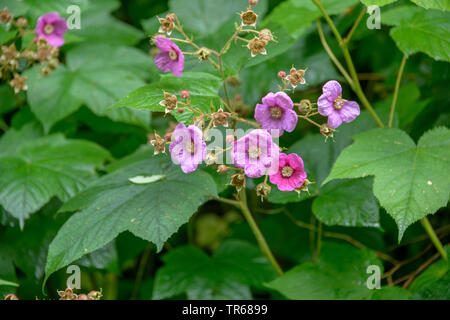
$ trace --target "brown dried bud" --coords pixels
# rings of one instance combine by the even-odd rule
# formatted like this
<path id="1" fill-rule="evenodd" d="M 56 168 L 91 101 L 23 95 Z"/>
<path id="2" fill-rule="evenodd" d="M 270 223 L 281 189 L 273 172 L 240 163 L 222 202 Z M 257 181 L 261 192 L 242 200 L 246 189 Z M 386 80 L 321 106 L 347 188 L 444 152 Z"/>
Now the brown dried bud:
<path id="1" fill-rule="evenodd" d="M 5 300 L 19 300 L 19 299 L 16 295 L 11 293 L 12 294 L 7 294 L 4 299 Z"/>
<path id="2" fill-rule="evenodd" d="M 254 26 L 256 25 L 256 21 L 258 16 L 253 10 L 249 9 L 247 11 L 242 13 L 241 16 L 241 26 L 245 26 L 243 25 L 250 26 Z"/>
<path id="3" fill-rule="evenodd" d="M 57 291 L 60 298 L 59 300 L 77 300 L 78 296 L 75 294 L 71 288 L 68 288 L 64 290 L 66 291 Z"/>
<path id="4" fill-rule="evenodd" d="M 273 40 L 273 36 L 271 31 L 269 29 L 265 28 L 266 29 L 262 29 L 259 33 L 259 39 L 264 40 L 268 42 L 272 41 Z"/>
<path id="5" fill-rule="evenodd" d="M 277 77 L 281 79 L 287 78 L 286 77 L 286 72 L 284 71 L 280 71 L 277 73 Z"/>
<path id="6" fill-rule="evenodd" d="M 287 79 L 293 88 L 297 88 L 295 87 L 299 84 L 305 84 L 306 82 L 304 78 L 304 77 L 306 70 L 298 69 L 298 70 L 293 67 L 293 68 L 290 69 L 290 73 L 287 77 Z"/>
<path id="7" fill-rule="evenodd" d="M 166 132 L 164 135 L 164 139 L 167 141 L 171 141 L 172 136 L 173 132 Z"/>
<path id="8" fill-rule="evenodd" d="M 9 64 L 14 64 L 16 59 L 20 56 L 19 52 L 16 49 L 16 48 L 15 44 L 11 44 L 8 48 L 8 46 L 2 46 L 1 49 L 0 61 Z"/>
<path id="9" fill-rule="evenodd" d="M 177 96 L 167 92 L 164 92 L 164 100 L 160 101 L 160 103 L 159 104 L 165 107 L 165 114 L 166 114 L 177 108 L 177 100 L 178 102 Z"/>
<path id="10" fill-rule="evenodd" d="M 59 60 L 57 59 L 50 59 L 52 60 L 48 61 L 48 66 L 53 70 L 54 70 L 58 67 L 59 63 Z"/>
<path id="11" fill-rule="evenodd" d="M 208 153 L 206 156 L 205 161 L 206 165 L 213 165 L 217 163 L 218 159 L 216 154 L 212 153 Z"/>
<path id="12" fill-rule="evenodd" d="M 193 122 L 194 125 L 201 129 L 205 126 L 205 120 L 203 116 L 201 114 L 200 116 L 194 117 Z"/>
<path id="13" fill-rule="evenodd" d="M 175 14 L 171 13 L 172 14 L 167 14 L 165 18 L 158 18 L 159 23 L 161 24 L 159 29 L 158 32 L 161 33 L 166 33 L 170 36 L 174 28 Z"/>
<path id="14" fill-rule="evenodd" d="M 190 96 L 190 92 L 187 90 L 182 90 L 180 93 L 180 97 L 187 100 L 187 98 L 188 100 Z"/>
<path id="15" fill-rule="evenodd" d="M 88 296 L 85 294 L 82 294 L 78 295 L 77 301 L 78 300 L 89 300 Z"/>
<path id="16" fill-rule="evenodd" d="M 261 200 L 263 200 L 263 198 L 270 194 L 271 190 L 271 186 L 264 182 L 262 182 L 256 186 L 256 192 L 257 196 L 261 196 Z"/>
<path id="17" fill-rule="evenodd" d="M 329 137 L 333 138 L 333 134 L 335 130 L 329 127 L 327 123 L 325 123 L 321 125 L 320 129 L 320 133 L 327 139 Z"/>
<path id="18" fill-rule="evenodd" d="M 50 75 L 51 73 L 51 68 L 47 66 L 43 66 L 45 67 L 42 67 L 40 71 L 41 71 L 41 75 L 45 77 Z"/>
<path id="19" fill-rule="evenodd" d="M 154 139 L 150 140 L 150 144 L 153 146 L 154 146 L 154 155 L 156 155 L 162 152 L 162 153 L 166 153 L 165 152 L 166 141 L 163 139 L 155 132 L 154 137 Z"/>
<path id="20" fill-rule="evenodd" d="M 21 29 L 25 28 L 28 24 L 28 20 L 26 18 L 22 17 L 21 17 L 17 19 L 14 24 L 15 24 L 15 26 L 19 28 L 20 29 Z"/>
<path id="21" fill-rule="evenodd" d="M 0 10 L 0 23 L 4 23 L 6 24 L 10 22 L 13 18 L 14 17 L 12 13 L 9 12 L 7 8 Z"/>
<path id="22" fill-rule="evenodd" d="M 228 167 L 226 165 L 222 164 L 218 166 L 217 172 L 220 174 L 226 174 L 228 170 Z"/>
<path id="23" fill-rule="evenodd" d="M 247 46 L 249 48 L 251 52 L 251 56 L 254 57 L 258 54 L 261 54 L 266 55 L 267 53 L 265 47 L 267 45 L 267 41 L 259 39 L 259 38 L 256 37 L 249 41 L 249 42 Z"/>
<path id="24" fill-rule="evenodd" d="M 238 77 L 234 76 L 229 76 L 228 78 L 227 76 L 226 82 L 228 85 L 235 86 L 239 86 L 241 83 L 240 79 Z"/>
<path id="25" fill-rule="evenodd" d="M 200 61 L 206 61 L 208 60 L 211 53 L 210 52 L 207 48 L 203 47 L 202 47 L 196 51 L 197 56 Z"/>
<path id="26" fill-rule="evenodd" d="M 228 127 L 228 118 L 232 115 L 228 112 L 224 112 L 222 108 L 218 108 L 220 109 L 216 112 L 212 113 L 211 118 L 213 122 L 213 126 L 216 127 L 221 125 L 225 127 Z"/>
<path id="27" fill-rule="evenodd" d="M 299 188 L 294 189 L 298 194 L 300 196 L 301 191 L 305 191 L 309 193 L 308 185 L 312 183 L 307 179 L 306 178 L 302 186 Z"/>
<path id="28" fill-rule="evenodd" d="M 24 76 L 23 77 L 16 73 L 15 72 L 14 77 L 9 83 L 12 88 L 14 88 L 14 90 L 16 94 L 20 92 L 21 90 L 24 91 L 28 90 L 28 87 L 26 83 L 27 78 L 28 77 Z"/>
<path id="29" fill-rule="evenodd" d="M 88 299 L 91 300 L 100 300 L 103 295 L 102 294 L 100 291 L 92 291 L 88 293 Z"/>
<path id="30" fill-rule="evenodd" d="M 237 191 L 239 192 L 242 188 L 245 188 L 246 182 L 246 178 L 244 174 L 242 173 L 237 173 L 233 175 L 232 174 L 230 185 L 235 186 Z"/>
<path id="31" fill-rule="evenodd" d="M 25 59 L 30 61 L 31 62 L 35 60 L 36 58 L 36 53 L 34 51 L 30 50 L 25 50 L 25 51 L 21 53 L 21 57 Z"/>
<path id="32" fill-rule="evenodd" d="M 36 53 L 36 59 L 40 61 L 41 62 L 49 61 L 53 58 L 57 57 L 59 52 L 58 49 L 52 46 L 45 43 L 45 44 L 38 45 L 38 49 Z"/>

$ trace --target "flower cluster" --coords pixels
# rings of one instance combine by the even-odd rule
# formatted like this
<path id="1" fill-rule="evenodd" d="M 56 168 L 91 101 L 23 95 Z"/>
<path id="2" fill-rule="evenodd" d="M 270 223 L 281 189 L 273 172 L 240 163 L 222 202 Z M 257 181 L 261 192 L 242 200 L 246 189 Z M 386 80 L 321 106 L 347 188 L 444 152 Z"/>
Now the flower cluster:
<path id="1" fill-rule="evenodd" d="M 15 27 L 17 32 L 15 37 L 11 39 L 5 44 L 0 46 L 0 79 L 5 80 L 14 90 L 16 94 L 20 92 L 28 89 L 27 82 L 27 77 L 22 75 L 23 71 L 28 67 L 36 63 L 40 64 L 42 76 L 47 76 L 59 66 L 59 52 L 58 48 L 64 44 L 64 35 L 67 30 L 66 20 L 60 17 L 58 13 L 54 12 L 47 13 L 39 18 L 36 25 L 35 30 L 26 29 L 28 25 L 28 20 L 23 17 L 14 18 L 16 17 L 6 9 L 0 11 L 0 23 L 6 24 L 7 31 Z M 29 34 L 34 34 L 36 35 L 33 41 L 19 49 L 15 46 L 18 39 L 22 38 Z"/>
<path id="2" fill-rule="evenodd" d="M 244 105 L 241 96 L 237 93 L 232 100 L 226 96 L 221 107 L 215 107 L 209 112 L 191 102 L 191 93 L 184 89 L 177 94 L 172 92 L 163 92 L 163 99 L 159 104 L 164 107 L 165 114 L 182 113 L 186 110 L 190 115 L 187 122 L 175 124 L 162 137 L 156 133 L 149 139 L 149 143 L 154 146 L 154 154 L 165 153 L 165 146 L 169 143 L 169 151 L 173 162 L 180 165 L 183 172 L 190 173 L 198 169 L 199 165 L 204 162 L 208 166 L 217 166 L 218 174 L 227 174 L 232 171 L 230 183 L 238 192 L 246 187 L 248 178 L 256 178 L 265 177 L 264 182 L 257 184 L 255 188 L 257 196 L 265 197 L 270 194 L 272 187 L 269 182 L 281 191 L 308 191 L 309 182 L 305 169 L 303 159 L 296 153 L 284 153 L 275 140 L 285 133 L 294 131 L 300 118 L 317 126 L 322 134 L 326 137 L 332 136 L 335 129 L 343 122 L 351 122 L 360 114 L 357 102 L 342 99 L 342 89 L 337 81 L 328 81 L 323 88 L 323 93 L 315 104 L 306 98 L 295 104 L 288 94 L 290 90 L 294 90 L 297 86 L 306 84 L 306 69 L 297 69 L 293 66 L 288 72 L 278 71 L 278 77 L 282 82 L 279 92 L 270 92 L 253 108 L 255 121 L 243 118 L 240 108 Z M 259 54 L 266 54 L 266 45 L 274 39 L 270 29 L 254 30 L 258 16 L 251 8 L 258 2 L 253 0 L 246 11 L 241 13 L 241 24 L 236 26 L 236 32 L 220 51 L 199 46 L 186 36 L 176 15 L 170 13 L 164 18 L 158 18 L 160 23 L 159 34 L 153 37 L 153 42 L 159 50 L 154 59 L 156 65 L 162 72 L 171 72 L 178 77 L 183 75 L 185 54 L 196 55 L 200 61 L 208 61 L 223 75 L 222 56 L 233 42 L 240 41 L 246 42 L 252 56 Z M 209 147 L 206 143 L 210 139 L 209 134 L 216 127 L 231 127 L 225 139 L 227 147 Z M 252 125 L 254 129 L 239 137 L 235 132 L 237 121 Z M 227 85 L 237 88 L 241 81 L 234 75 L 224 79 L 225 93 Z M 184 52 L 176 45 L 175 40 L 195 47 L 195 52 Z M 328 118 L 327 123 L 320 124 L 311 118 L 322 115 Z M 229 154 L 230 163 L 222 163 L 219 155 Z M 185 39 L 168 38 L 174 31 L 180 33 Z M 257 35 L 250 40 L 240 36 L 241 33 Z"/>

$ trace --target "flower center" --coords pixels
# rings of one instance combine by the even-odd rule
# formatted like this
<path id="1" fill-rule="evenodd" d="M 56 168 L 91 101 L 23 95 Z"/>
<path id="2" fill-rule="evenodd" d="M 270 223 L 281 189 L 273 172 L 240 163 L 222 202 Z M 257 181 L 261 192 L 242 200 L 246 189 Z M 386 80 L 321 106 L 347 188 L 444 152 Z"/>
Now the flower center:
<path id="1" fill-rule="evenodd" d="M 291 177 L 294 171 L 291 167 L 287 166 L 285 166 L 284 168 L 283 166 L 281 173 L 284 178 L 287 178 Z"/>
<path id="2" fill-rule="evenodd" d="M 282 114 L 282 112 L 281 108 L 277 107 L 273 107 L 270 109 L 270 113 L 272 117 L 272 118 L 277 119 L 281 118 Z"/>
<path id="3" fill-rule="evenodd" d="M 174 50 L 170 50 L 169 52 L 169 56 L 171 60 L 176 60 L 177 58 L 177 54 Z"/>
<path id="4" fill-rule="evenodd" d="M 51 24 L 46 24 L 44 28 L 44 32 L 49 35 L 53 33 L 54 31 L 54 26 Z"/>
<path id="5" fill-rule="evenodd" d="M 248 151 L 249 158 L 254 160 L 259 158 L 261 152 L 259 147 L 255 146 L 251 146 Z"/>
<path id="6" fill-rule="evenodd" d="M 342 97 L 339 97 L 335 99 L 333 105 L 335 109 L 340 110 L 343 106 L 346 100 L 341 98 Z"/>
<path id="7" fill-rule="evenodd" d="M 186 151 L 192 155 L 195 154 L 195 145 L 193 141 L 191 141 L 186 144 Z"/>

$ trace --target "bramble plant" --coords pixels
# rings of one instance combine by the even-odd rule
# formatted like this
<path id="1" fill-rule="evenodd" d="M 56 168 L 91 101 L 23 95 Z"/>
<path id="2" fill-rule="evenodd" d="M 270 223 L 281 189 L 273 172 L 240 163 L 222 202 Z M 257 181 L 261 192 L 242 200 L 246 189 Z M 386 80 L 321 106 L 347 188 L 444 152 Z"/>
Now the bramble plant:
<path id="1" fill-rule="evenodd" d="M 152 17 L 142 16 L 139 1 L 102 0 L 104 8 L 93 1 L 43 0 L 39 6 L 25 0 L 14 4 L 0 0 L 0 125 L 4 132 L 0 140 L 0 293 L 8 300 L 33 298 L 40 294 L 64 300 L 192 298 L 196 299 L 448 299 L 448 201 L 450 190 L 450 132 L 448 128 L 448 63 L 450 59 L 450 6 L 445 1 L 321 0 L 302 1 L 236 0 L 169 0 L 168 8 L 150 5 Z M 63 269 L 72 264 L 83 266 L 82 294 L 69 286 Z M 75 4 L 81 7 L 81 29 L 68 30 L 66 7 Z M 367 6 L 381 6 L 381 30 L 366 28 Z M 109 14 L 113 11 L 127 21 L 140 21 L 145 33 Z M 371 277 L 371 270 L 379 270 L 380 276 Z M 436 231 L 427 217 L 432 214 Z"/>

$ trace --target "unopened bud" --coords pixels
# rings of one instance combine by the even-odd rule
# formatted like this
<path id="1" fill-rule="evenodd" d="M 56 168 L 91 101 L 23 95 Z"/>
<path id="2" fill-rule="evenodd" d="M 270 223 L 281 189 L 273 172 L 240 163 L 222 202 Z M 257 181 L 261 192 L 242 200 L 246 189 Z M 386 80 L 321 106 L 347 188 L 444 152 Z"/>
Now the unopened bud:
<path id="1" fill-rule="evenodd" d="M 259 0 L 249 0 L 248 2 L 249 6 L 252 6 L 257 5 L 258 1 Z"/>
<path id="2" fill-rule="evenodd" d="M 226 136 L 226 143 L 229 144 L 233 144 L 235 140 L 235 139 L 234 135 L 230 134 Z"/>
<path id="3" fill-rule="evenodd" d="M 88 296 L 87 294 L 89 300 L 100 300 L 103 295 L 102 294 L 100 291 L 92 291 L 88 293 Z"/>
<path id="4" fill-rule="evenodd" d="M 12 294 L 7 294 L 4 299 L 5 300 L 19 300 L 19 299 L 16 295 L 11 293 Z"/>
<path id="5" fill-rule="evenodd" d="M 273 40 L 273 36 L 271 31 L 269 29 L 265 28 L 266 29 L 262 29 L 259 34 L 259 39 L 269 42 Z"/>
<path id="6" fill-rule="evenodd" d="M 15 23 L 16 27 L 21 28 L 19 29 L 25 28 L 28 24 L 28 20 L 25 18 L 23 17 L 21 17 L 17 19 Z"/>
<path id="7" fill-rule="evenodd" d="M 180 97 L 183 99 L 189 99 L 190 95 L 190 92 L 187 90 L 182 90 L 180 93 Z"/>
<path id="8" fill-rule="evenodd" d="M 78 300 L 89 300 L 87 295 L 85 294 L 80 294 L 77 299 Z"/>
<path id="9" fill-rule="evenodd" d="M 229 76 L 228 78 L 227 76 L 226 83 L 229 85 L 234 86 L 238 86 L 242 83 L 241 82 L 238 77 L 234 76 Z"/>
<path id="10" fill-rule="evenodd" d="M 226 165 L 222 164 L 218 166 L 217 172 L 220 174 L 226 174 L 228 170 L 228 167 Z"/>
<path id="11" fill-rule="evenodd" d="M 177 112 L 177 113 L 182 114 L 184 112 L 184 108 L 182 107 L 178 107 Z"/>
<path id="12" fill-rule="evenodd" d="M 208 165 L 212 165 L 216 164 L 218 159 L 217 160 L 217 155 L 213 153 L 209 153 L 206 155 L 205 162 Z"/>
<path id="13" fill-rule="evenodd" d="M 278 78 L 282 79 L 286 78 L 286 72 L 284 71 L 279 71 L 277 74 Z"/>

